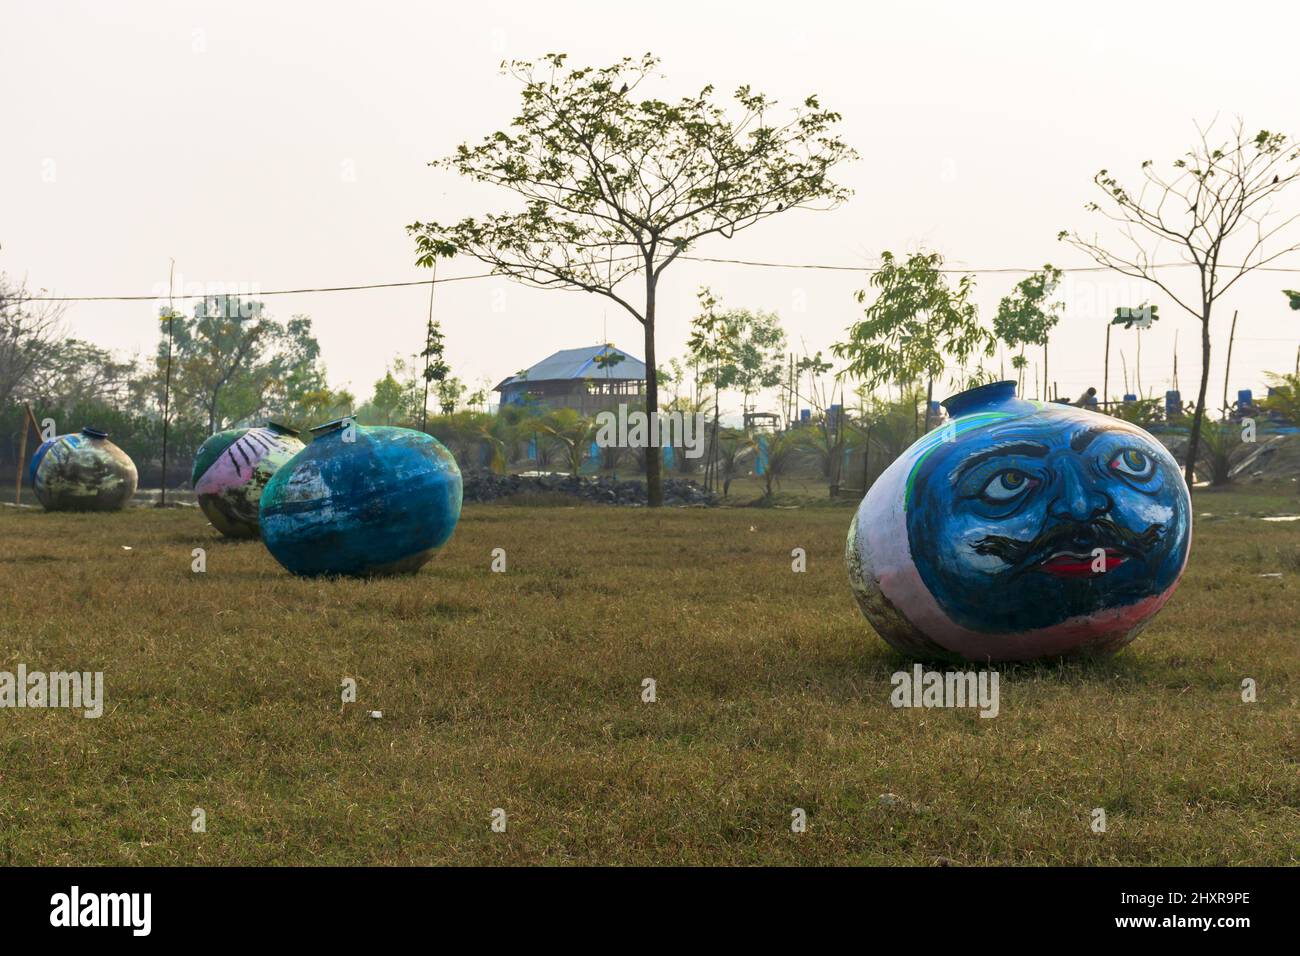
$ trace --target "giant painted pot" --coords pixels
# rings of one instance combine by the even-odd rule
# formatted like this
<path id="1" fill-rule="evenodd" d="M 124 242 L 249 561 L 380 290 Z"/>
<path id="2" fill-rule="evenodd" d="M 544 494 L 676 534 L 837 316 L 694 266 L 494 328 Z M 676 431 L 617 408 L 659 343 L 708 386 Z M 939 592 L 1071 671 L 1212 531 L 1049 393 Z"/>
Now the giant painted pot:
<path id="1" fill-rule="evenodd" d="M 450 537 L 460 517 L 463 481 L 453 455 L 438 441 L 425 433 L 402 428 L 360 426 L 345 419 L 313 429 L 314 441 L 277 470 L 263 491 L 260 509 L 261 536 L 273 556 L 288 570 L 298 575 L 378 575 L 417 571 Z"/>
<path id="2" fill-rule="evenodd" d="M 238 538 L 254 538 L 259 536 L 259 509 L 261 496 L 267 483 L 279 468 L 305 447 L 296 430 L 268 421 L 264 427 L 231 429 L 213 434 L 203 442 L 195 456 L 191 479 L 198 503 L 214 527 L 226 536 Z"/>
<path id="3" fill-rule="evenodd" d="M 37 448 L 29 468 L 29 475 L 36 497 L 47 511 L 113 511 L 124 507 L 136 490 L 138 479 L 136 467 L 128 455 L 109 440 L 106 432 L 87 426 L 80 433 L 61 435 L 44 442 Z"/>
<path id="4" fill-rule="evenodd" d="M 1068 654 L 1114 652 L 1132 640 L 1171 596 L 1186 564 L 1191 536 L 1190 496 L 1177 464 L 1161 443 L 1139 427 L 1081 408 L 1016 399 L 1014 382 L 999 382 L 966 391 L 943 402 L 952 420 L 918 440 L 877 479 L 862 502 L 849 529 L 846 554 L 852 589 L 867 619 L 888 643 L 910 656 L 988 661 L 1024 660 Z"/>

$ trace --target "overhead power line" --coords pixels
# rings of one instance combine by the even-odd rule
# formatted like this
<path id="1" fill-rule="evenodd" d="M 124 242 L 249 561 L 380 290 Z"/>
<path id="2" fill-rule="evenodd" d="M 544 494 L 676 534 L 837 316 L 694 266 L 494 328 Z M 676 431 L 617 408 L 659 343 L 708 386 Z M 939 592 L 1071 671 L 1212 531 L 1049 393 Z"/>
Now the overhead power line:
<path id="1" fill-rule="evenodd" d="M 378 283 L 345 286 L 291 289 L 252 292 L 249 297 L 314 293 L 323 293 L 420 286 L 494 277 L 494 273 L 479 274 L 431 280 L 419 280 L 400 282 Z M 89 301 L 156 301 L 167 297 L 166 293 L 147 295 L 50 296 L 21 296 L 22 301 L 72 302 Z M 204 298 L 211 294 L 202 295 L 181 295 L 177 297 L 184 299 Z"/>
<path id="2" fill-rule="evenodd" d="M 437 279 L 262 291 L 249 293 L 251 297 L 343 292 L 410 287 L 493 278 L 510 278 L 506 273 L 490 272 Z M 790 263 L 682 255 L 680 259 L 693 262 L 763 268 L 851 272 L 869 275 L 879 271 L 876 267 L 813 263 Z M 128 301 L 157 301 L 167 297 L 164 293 L 144 295 L 30 296 L 22 296 L 23 301 L 64 302 Z M 937 271 L 954 274 L 1031 274 L 1039 269 L 1022 267 L 991 267 L 987 268 L 943 268 Z M 1061 267 L 1062 273 L 1092 273 L 1113 271 L 1108 266 Z M 1252 271 L 1284 273 L 1300 273 L 1300 268 L 1291 267 L 1261 266 Z M 1179 262 L 1152 264 L 1153 269 L 1194 267 L 1195 263 Z M 208 295 L 180 295 L 182 299 L 204 298 Z M 1220 265 L 1220 269 L 1237 269 L 1236 265 Z"/>

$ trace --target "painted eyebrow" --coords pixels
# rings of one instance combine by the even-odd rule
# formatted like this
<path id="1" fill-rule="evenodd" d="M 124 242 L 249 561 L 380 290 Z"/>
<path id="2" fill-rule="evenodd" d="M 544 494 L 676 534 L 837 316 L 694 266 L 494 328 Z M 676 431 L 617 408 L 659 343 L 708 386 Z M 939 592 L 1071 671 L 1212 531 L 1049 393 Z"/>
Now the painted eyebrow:
<path id="1" fill-rule="evenodd" d="M 1036 442 L 1021 441 L 1019 442 L 1008 442 L 996 445 L 974 456 L 963 463 L 951 480 L 955 484 L 972 469 L 984 461 L 989 459 L 1006 455 L 1020 455 L 1040 458 L 1046 456 L 1049 450 L 1047 445 Z"/>
<path id="2" fill-rule="evenodd" d="M 1111 432 L 1122 431 L 1104 424 L 1091 426 L 1075 434 L 1070 441 L 1070 449 L 1077 453 L 1082 452 L 1097 436 Z"/>

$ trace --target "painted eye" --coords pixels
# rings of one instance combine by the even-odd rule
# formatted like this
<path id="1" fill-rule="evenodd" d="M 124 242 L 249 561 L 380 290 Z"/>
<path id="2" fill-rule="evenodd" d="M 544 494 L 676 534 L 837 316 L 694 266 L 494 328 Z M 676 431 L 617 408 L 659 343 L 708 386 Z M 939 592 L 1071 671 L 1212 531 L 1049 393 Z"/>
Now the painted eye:
<path id="1" fill-rule="evenodd" d="M 1006 469 L 995 474 L 984 487 L 980 493 L 983 498 L 994 503 L 1006 503 L 1016 499 L 1037 483 L 1025 472 L 1014 469 Z"/>
<path id="2" fill-rule="evenodd" d="M 1132 479 L 1141 480 L 1149 479 L 1155 472 L 1155 461 L 1140 450 L 1134 449 L 1125 449 L 1116 455 L 1109 463 L 1109 467 L 1113 470 Z"/>

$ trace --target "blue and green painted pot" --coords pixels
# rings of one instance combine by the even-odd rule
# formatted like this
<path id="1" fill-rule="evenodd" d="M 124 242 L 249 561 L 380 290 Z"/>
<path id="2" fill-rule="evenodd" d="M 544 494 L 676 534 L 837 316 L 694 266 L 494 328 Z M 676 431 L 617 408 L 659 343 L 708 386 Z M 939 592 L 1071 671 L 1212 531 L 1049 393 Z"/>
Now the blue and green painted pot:
<path id="1" fill-rule="evenodd" d="M 1014 382 L 999 382 L 966 391 L 943 402 L 952 419 L 919 439 L 880 476 L 864 498 L 849 530 L 846 553 L 851 586 L 865 616 L 884 640 L 909 656 L 987 661 L 1025 660 L 1070 654 L 1114 652 L 1132 640 L 1173 594 L 1187 561 L 1191 536 L 1190 496 L 1177 463 L 1158 440 L 1132 424 L 1083 408 L 1016 399 Z"/>
<path id="2" fill-rule="evenodd" d="M 191 480 L 199 505 L 214 527 L 224 535 L 237 538 L 256 538 L 260 535 L 259 510 L 261 495 L 267 483 L 277 470 L 305 447 L 295 430 L 274 422 L 267 422 L 263 427 L 230 429 L 213 434 L 203 442 L 195 456 Z"/>
<path id="3" fill-rule="evenodd" d="M 260 497 L 261 536 L 273 556 L 290 572 L 304 576 L 335 575 L 363 576 L 415 572 L 451 537 L 459 518 L 462 501 L 462 478 L 454 457 L 439 441 L 424 433 L 402 428 L 358 425 L 346 418 L 313 429 L 313 442 L 277 470 Z"/>
<path id="4" fill-rule="evenodd" d="M 29 468 L 29 476 L 37 499 L 47 511 L 111 511 L 123 508 L 135 492 L 138 481 L 137 469 L 129 456 L 107 438 L 109 433 L 87 426 L 80 433 L 61 435 L 44 442 L 37 448 Z"/>

